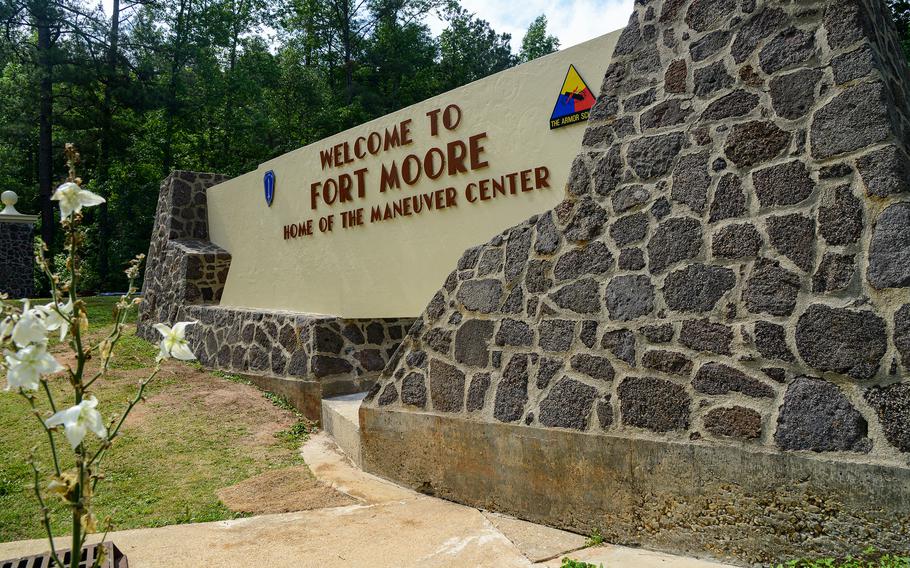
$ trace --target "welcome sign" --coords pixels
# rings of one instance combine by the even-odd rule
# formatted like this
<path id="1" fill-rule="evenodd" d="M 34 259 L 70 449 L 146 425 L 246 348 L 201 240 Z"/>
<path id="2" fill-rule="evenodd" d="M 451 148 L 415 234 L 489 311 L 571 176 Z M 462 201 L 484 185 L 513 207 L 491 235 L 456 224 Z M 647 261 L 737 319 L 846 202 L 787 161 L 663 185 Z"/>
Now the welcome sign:
<path id="1" fill-rule="evenodd" d="M 254 171 L 208 190 L 210 239 L 231 253 L 232 260 L 221 305 L 370 318 L 412 316 L 420 312 L 466 248 L 485 242 L 501 231 L 557 204 L 562 198 L 571 163 L 580 145 L 588 112 L 596 96 L 583 79 L 602 77 L 617 38 L 616 32 L 517 67 L 441 95 L 269 161 Z M 566 121 L 557 128 L 552 123 L 558 110 Z"/>
<path id="2" fill-rule="evenodd" d="M 431 146 L 425 153 L 417 154 L 412 153 L 399 160 L 393 157 L 379 164 L 378 193 L 391 196 L 387 202 L 364 207 L 341 211 L 339 215 L 342 229 L 372 223 L 457 207 L 460 199 L 470 203 L 536 190 L 550 188 L 548 167 L 540 166 L 479 179 L 469 175 L 461 193 L 453 186 L 435 189 L 420 193 L 408 191 L 421 185 L 421 181 L 434 182 L 444 176 L 448 178 L 490 169 L 485 143 L 488 133 L 480 132 L 463 139 L 457 137 L 440 146 Z M 358 205 L 367 199 L 369 167 L 362 167 L 335 175 L 333 171 L 354 168 L 369 156 L 378 156 L 414 144 L 413 119 L 407 119 L 380 132 L 372 132 L 319 151 L 321 168 L 329 177 L 311 183 L 309 189 L 310 207 L 313 212 L 338 204 Z M 431 138 L 438 138 L 443 130 L 455 133 L 462 120 L 462 111 L 457 104 L 449 104 L 443 109 L 434 109 L 426 113 L 426 134 Z M 302 222 L 284 226 L 284 239 L 313 235 L 313 218 Z M 331 213 L 319 218 L 319 232 L 330 233 L 334 228 L 336 215 Z"/>

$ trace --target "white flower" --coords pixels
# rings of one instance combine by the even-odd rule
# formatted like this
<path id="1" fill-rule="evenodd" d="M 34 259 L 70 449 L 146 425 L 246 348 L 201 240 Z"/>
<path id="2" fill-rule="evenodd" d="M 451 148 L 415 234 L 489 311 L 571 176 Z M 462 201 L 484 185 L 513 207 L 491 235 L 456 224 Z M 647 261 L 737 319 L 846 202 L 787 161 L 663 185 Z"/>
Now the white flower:
<path id="1" fill-rule="evenodd" d="M 160 346 L 159 360 L 171 357 L 182 360 L 193 360 L 196 358 L 190 349 L 187 341 L 185 338 L 186 327 L 197 322 L 177 322 L 172 329 L 164 324 L 160 323 L 153 326 L 163 335 Z"/>
<path id="2" fill-rule="evenodd" d="M 97 399 L 93 396 L 83 400 L 80 404 L 58 412 L 45 421 L 47 427 L 51 428 L 63 425 L 66 438 L 74 450 L 82 443 L 87 431 L 91 431 L 103 440 L 107 435 L 107 430 L 100 414 L 95 408 L 98 403 Z"/>
<path id="3" fill-rule="evenodd" d="M 27 299 L 24 303 L 23 312 L 17 321 L 13 329 L 12 336 L 12 340 L 20 347 L 25 347 L 31 344 L 45 344 L 47 331 L 43 312 L 40 308 L 30 309 Z"/>
<path id="4" fill-rule="evenodd" d="M 7 377 L 8 384 L 5 390 L 18 389 L 29 391 L 33 391 L 38 389 L 41 376 L 61 371 L 65 368 L 51 355 L 46 350 L 44 344 L 38 344 L 25 347 L 16 352 L 5 351 L 5 358 L 8 366 Z"/>
<path id="5" fill-rule="evenodd" d="M 53 302 L 45 305 L 38 308 L 44 313 L 45 326 L 47 331 L 53 331 L 60 330 L 60 341 L 64 341 L 69 329 L 69 324 L 65 317 L 60 312 L 66 316 L 71 317 L 73 312 L 73 304 L 71 300 L 66 304 L 58 304 L 59 313 Z"/>
<path id="6" fill-rule="evenodd" d="M 105 199 L 87 190 L 82 189 L 78 184 L 72 182 L 68 182 L 59 186 L 51 198 L 53 200 L 59 201 L 61 212 L 61 220 L 64 220 L 74 213 L 80 212 L 83 207 L 88 207 L 98 205 L 105 202 Z"/>

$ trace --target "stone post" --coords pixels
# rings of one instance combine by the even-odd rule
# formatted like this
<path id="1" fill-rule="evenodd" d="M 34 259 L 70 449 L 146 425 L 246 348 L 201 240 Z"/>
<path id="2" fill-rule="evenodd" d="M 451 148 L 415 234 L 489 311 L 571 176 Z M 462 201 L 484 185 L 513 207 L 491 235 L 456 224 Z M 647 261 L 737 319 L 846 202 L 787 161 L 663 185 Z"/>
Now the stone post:
<path id="1" fill-rule="evenodd" d="M 34 294 L 34 224 L 39 216 L 20 214 L 15 207 L 19 197 L 13 191 L 4 191 L 2 195 L 2 202 L 5 207 L 0 213 L 0 293 L 4 293 L 13 298 L 27 298 Z"/>

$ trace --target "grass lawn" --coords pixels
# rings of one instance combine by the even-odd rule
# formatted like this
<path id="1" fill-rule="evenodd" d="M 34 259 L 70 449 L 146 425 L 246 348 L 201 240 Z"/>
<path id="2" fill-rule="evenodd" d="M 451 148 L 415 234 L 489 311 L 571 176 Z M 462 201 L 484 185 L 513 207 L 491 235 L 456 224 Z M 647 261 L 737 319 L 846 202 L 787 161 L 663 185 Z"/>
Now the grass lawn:
<path id="1" fill-rule="evenodd" d="M 224 506 L 215 494 L 217 490 L 273 469 L 303 465 L 297 450 L 306 429 L 301 427 L 301 416 L 273 396 L 267 397 L 250 385 L 222 374 L 207 372 L 196 365 L 169 361 L 147 390 L 146 401 L 136 407 L 102 465 L 105 480 L 100 483 L 95 501 L 98 519 L 111 518 L 116 530 L 233 518 L 239 516 Z M 33 493 L 32 472 L 26 461 L 33 447 L 41 471 L 50 474 L 52 466 L 47 439 L 22 396 L 0 391 L 0 542 L 44 537 L 38 506 Z M 137 382 L 150 373 L 157 348 L 136 337 L 132 325 L 127 335 L 119 342 L 111 373 L 92 387 L 105 421 L 120 413 L 135 392 Z M 90 337 L 97 340 L 110 329 L 115 298 L 88 298 Z M 56 535 L 68 534 L 71 520 L 61 514 L 64 508 L 51 499 Z M 64 378 L 51 380 L 58 407 L 73 404 L 62 395 L 69 390 Z M 51 348 L 61 362 L 72 361 L 68 348 L 61 344 Z M 58 435 L 58 448 L 67 454 L 69 447 L 62 435 Z"/>

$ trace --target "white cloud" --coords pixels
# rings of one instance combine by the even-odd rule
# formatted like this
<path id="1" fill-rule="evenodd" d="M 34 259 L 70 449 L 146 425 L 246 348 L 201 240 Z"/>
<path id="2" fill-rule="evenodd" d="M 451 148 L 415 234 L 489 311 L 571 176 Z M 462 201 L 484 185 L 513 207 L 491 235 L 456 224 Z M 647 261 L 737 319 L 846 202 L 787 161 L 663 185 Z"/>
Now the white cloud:
<path id="1" fill-rule="evenodd" d="M 627 23 L 633 8 L 633 0 L 522 0 L 518 3 L 514 0 L 461 0 L 462 5 L 477 16 L 488 21 L 497 32 L 511 34 L 513 51 L 518 51 L 522 39 L 530 23 L 541 14 L 547 15 L 549 33 L 558 37 L 561 43 L 561 48 L 566 48 L 624 27 Z M 438 34 L 446 25 L 434 17 L 427 20 L 434 34 Z"/>

